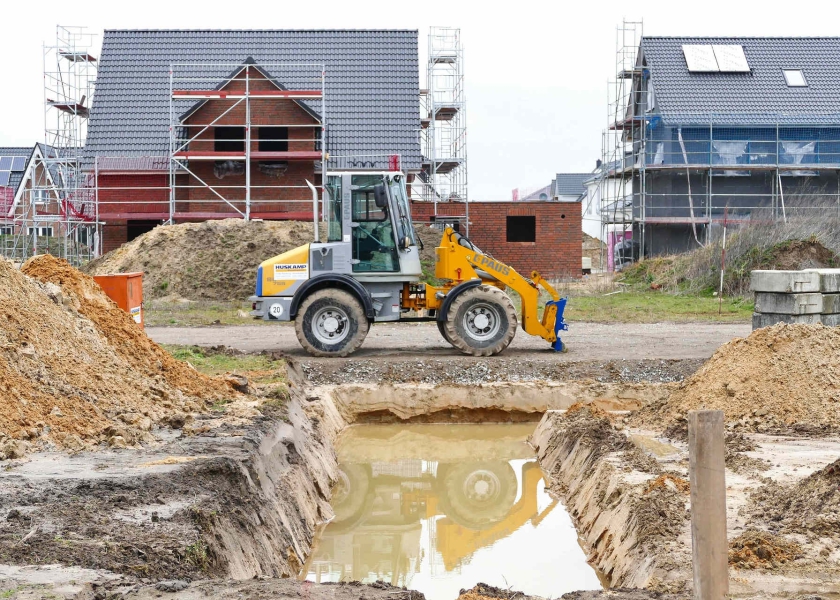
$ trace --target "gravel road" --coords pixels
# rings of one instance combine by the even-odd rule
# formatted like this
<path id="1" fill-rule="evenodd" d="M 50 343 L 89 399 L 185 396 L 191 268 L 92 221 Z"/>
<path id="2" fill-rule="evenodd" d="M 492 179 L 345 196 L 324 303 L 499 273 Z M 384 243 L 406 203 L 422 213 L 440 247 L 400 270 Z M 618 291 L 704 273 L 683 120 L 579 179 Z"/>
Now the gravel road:
<path id="1" fill-rule="evenodd" d="M 722 344 L 734 338 L 750 335 L 750 324 L 619 324 L 573 323 L 563 337 L 570 351 L 564 354 L 551 352 L 547 343 L 520 330 L 510 346 L 501 356 L 510 359 L 538 359 L 567 362 L 625 359 L 707 359 Z M 209 346 L 223 345 L 245 352 L 275 351 L 313 361 L 300 347 L 291 324 L 278 325 L 181 327 L 150 327 L 145 330 L 157 343 Z M 463 356 L 442 339 L 434 323 L 380 323 L 372 327 L 362 347 L 352 358 L 375 357 L 380 360 L 428 357 Z"/>

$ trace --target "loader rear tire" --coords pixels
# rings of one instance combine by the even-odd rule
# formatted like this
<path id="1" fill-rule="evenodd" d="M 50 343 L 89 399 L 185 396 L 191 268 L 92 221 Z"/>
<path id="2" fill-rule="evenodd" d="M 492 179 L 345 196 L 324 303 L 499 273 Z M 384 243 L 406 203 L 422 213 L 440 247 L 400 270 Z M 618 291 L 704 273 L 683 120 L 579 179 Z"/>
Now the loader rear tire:
<path id="1" fill-rule="evenodd" d="M 454 301 L 449 308 L 445 325 L 446 339 L 456 348 L 466 354 L 476 356 L 489 356 L 497 354 L 505 350 L 514 338 L 517 328 L 517 319 L 514 307 L 509 297 L 497 287 L 481 285 L 462 292 Z"/>
<path id="2" fill-rule="evenodd" d="M 295 331 L 301 346 L 311 355 L 321 357 L 345 357 L 359 348 L 368 333 L 369 323 L 361 303 L 352 295 L 346 291 L 334 289 L 323 289 L 312 293 L 302 302 L 295 320 Z"/>

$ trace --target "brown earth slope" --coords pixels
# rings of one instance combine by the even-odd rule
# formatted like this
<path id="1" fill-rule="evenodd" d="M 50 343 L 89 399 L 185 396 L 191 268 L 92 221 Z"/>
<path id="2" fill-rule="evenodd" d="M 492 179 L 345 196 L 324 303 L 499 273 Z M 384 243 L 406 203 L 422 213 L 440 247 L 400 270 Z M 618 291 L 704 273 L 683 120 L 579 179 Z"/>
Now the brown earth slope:
<path id="1" fill-rule="evenodd" d="M 805 431 L 835 431 L 840 429 L 840 329 L 820 325 L 778 324 L 757 330 L 745 338 L 738 338 L 722 346 L 694 375 L 683 382 L 667 401 L 650 405 L 640 410 L 632 419 L 638 426 L 673 427 L 684 424 L 688 410 L 703 409 L 724 410 L 727 423 L 749 431 L 772 431 L 779 428 L 793 428 Z"/>
<path id="2" fill-rule="evenodd" d="M 9 262 L 0 260 L 0 390 L 0 442 L 18 444 L 8 455 L 20 454 L 18 439 L 76 449 L 116 437 L 130 445 L 142 439 L 154 423 L 183 418 L 185 413 L 203 410 L 209 402 L 236 396 L 225 381 L 201 375 L 186 364 L 176 360 L 150 340 L 127 315 L 108 299 L 91 278 L 75 270 L 63 261 L 48 255 L 31 259 L 18 272 Z"/>
<path id="3" fill-rule="evenodd" d="M 92 275 L 132 272 L 144 272 L 144 297 L 150 299 L 174 295 L 193 300 L 242 301 L 254 293 L 256 270 L 260 263 L 272 257 L 312 241 L 313 227 L 311 222 L 277 221 L 245 221 L 241 219 L 227 219 L 200 223 L 187 223 L 168 226 L 160 226 L 85 266 L 83 271 Z"/>

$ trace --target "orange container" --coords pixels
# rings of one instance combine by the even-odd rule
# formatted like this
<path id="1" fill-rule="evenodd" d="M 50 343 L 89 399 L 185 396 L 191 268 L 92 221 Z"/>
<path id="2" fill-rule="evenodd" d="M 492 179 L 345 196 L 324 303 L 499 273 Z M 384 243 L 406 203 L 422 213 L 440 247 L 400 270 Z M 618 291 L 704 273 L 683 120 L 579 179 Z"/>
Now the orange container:
<path id="1" fill-rule="evenodd" d="M 129 313 L 138 324 L 143 328 L 143 322 L 142 303 L 143 299 L 142 282 L 143 272 L 117 274 L 94 276 L 94 279 L 106 294 L 110 298 L 122 309 Z"/>

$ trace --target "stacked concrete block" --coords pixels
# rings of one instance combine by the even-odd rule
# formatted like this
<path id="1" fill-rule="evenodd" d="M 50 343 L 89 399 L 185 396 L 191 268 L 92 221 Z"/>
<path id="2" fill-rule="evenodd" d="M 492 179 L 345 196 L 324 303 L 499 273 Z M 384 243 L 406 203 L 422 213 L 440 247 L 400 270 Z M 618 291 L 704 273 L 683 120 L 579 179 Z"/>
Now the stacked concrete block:
<path id="1" fill-rule="evenodd" d="M 751 289 L 755 294 L 755 311 L 753 315 L 753 330 L 782 322 L 786 323 L 823 324 L 829 326 L 840 326 L 840 269 L 808 269 L 800 271 L 782 271 L 760 270 L 751 272 Z"/>

